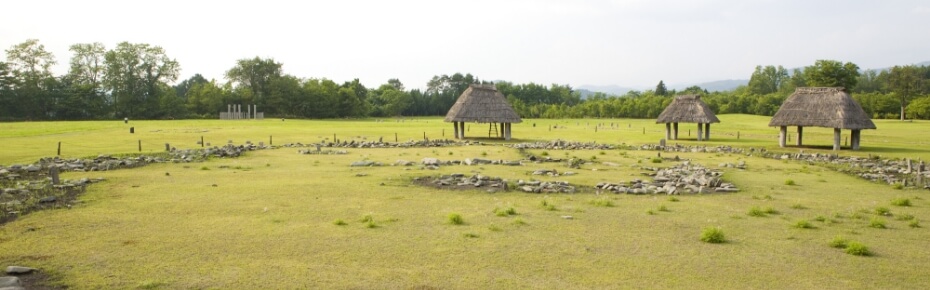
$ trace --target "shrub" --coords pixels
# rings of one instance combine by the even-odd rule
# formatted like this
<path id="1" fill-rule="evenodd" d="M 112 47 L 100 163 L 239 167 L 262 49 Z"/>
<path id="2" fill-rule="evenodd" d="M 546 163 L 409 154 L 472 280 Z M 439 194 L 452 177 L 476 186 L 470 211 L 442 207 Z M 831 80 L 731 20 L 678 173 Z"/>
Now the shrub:
<path id="1" fill-rule="evenodd" d="M 805 220 L 800 220 L 796 222 L 795 222 L 793 226 L 796 228 L 805 229 L 812 229 L 815 227 L 809 221 Z"/>
<path id="2" fill-rule="evenodd" d="M 886 228 L 885 221 L 879 218 L 872 218 L 869 223 L 869 227 L 881 229 L 885 229 Z"/>
<path id="3" fill-rule="evenodd" d="M 447 220 L 449 224 L 456 225 L 460 225 L 464 224 L 464 221 L 461 215 L 457 213 L 451 213 L 447 215 Z"/>
<path id="4" fill-rule="evenodd" d="M 499 232 L 503 229 L 493 224 L 489 226 L 488 229 L 493 232 Z"/>
<path id="5" fill-rule="evenodd" d="M 907 207 L 911 206 L 911 203 L 909 199 L 905 198 L 898 198 L 900 199 L 896 199 L 892 200 L 891 204 L 897 206 Z"/>
<path id="6" fill-rule="evenodd" d="M 549 156 L 549 153 L 547 151 L 543 151 L 542 153 L 541 151 L 541 156 Z"/>
<path id="7" fill-rule="evenodd" d="M 840 236 L 836 236 L 833 240 L 830 241 L 828 245 L 831 247 L 836 248 L 846 248 L 849 241 L 844 238 Z"/>
<path id="8" fill-rule="evenodd" d="M 892 184 L 892 188 L 897 190 L 901 190 L 904 189 L 904 185 L 901 183 L 897 183 L 893 185 Z"/>
<path id="9" fill-rule="evenodd" d="M 704 229 L 703 229 L 700 240 L 707 243 L 724 243 L 725 239 L 723 231 L 718 227 L 709 227 Z"/>
<path id="10" fill-rule="evenodd" d="M 199 169 L 202 170 L 210 170 L 210 168 L 206 166 L 203 166 Z"/>
<path id="11" fill-rule="evenodd" d="M 813 219 L 816 221 L 821 222 L 825 222 L 827 220 L 826 217 L 822 216 L 817 216 Z"/>
<path id="12" fill-rule="evenodd" d="M 372 215 L 370 214 L 365 214 L 360 220 L 360 222 L 366 223 L 369 222 L 373 222 L 374 220 Z"/>
<path id="13" fill-rule="evenodd" d="M 517 214 L 516 210 L 512 207 L 508 207 L 507 209 L 503 209 L 495 208 L 494 213 L 498 216 L 505 217 L 503 216 L 517 215 Z"/>
<path id="14" fill-rule="evenodd" d="M 370 220 L 366 222 L 365 223 L 365 227 L 368 228 L 377 228 L 378 226 L 375 222 L 374 220 Z"/>
<path id="15" fill-rule="evenodd" d="M 670 211 L 665 205 L 661 205 L 658 207 L 658 211 L 664 212 L 668 212 Z"/>
<path id="16" fill-rule="evenodd" d="M 887 207 L 876 207 L 874 211 L 875 214 L 884 216 L 888 216 L 892 215 L 890 211 Z"/>
<path id="17" fill-rule="evenodd" d="M 755 217 L 765 217 L 766 215 L 764 211 L 761 208 L 757 207 L 752 207 L 747 214 L 747 215 Z"/>
<path id="18" fill-rule="evenodd" d="M 516 225 L 520 225 L 520 226 L 524 225 L 528 225 L 527 224 L 524 220 L 520 218 L 517 218 L 513 220 L 513 223 Z"/>
<path id="19" fill-rule="evenodd" d="M 654 157 L 650 159 L 651 163 L 662 163 L 663 161 L 663 159 L 658 157 Z"/>
<path id="20" fill-rule="evenodd" d="M 347 225 L 347 223 L 341 219 L 337 219 L 333 221 L 333 224 L 336 225 L 340 226 Z"/>
<path id="21" fill-rule="evenodd" d="M 910 221 L 908 225 L 912 228 L 920 228 L 919 220 L 915 219 L 914 219 Z"/>
<path id="22" fill-rule="evenodd" d="M 646 213 L 649 215 L 654 215 L 656 214 L 654 210 L 650 209 L 649 211 L 648 209 Z"/>
<path id="23" fill-rule="evenodd" d="M 795 181 L 791 180 L 793 179 L 788 179 L 786 180 L 785 180 L 784 184 L 789 186 L 793 186 L 796 185 Z"/>
<path id="24" fill-rule="evenodd" d="M 858 242 L 852 241 L 847 244 L 845 251 L 848 254 L 859 256 L 867 256 L 871 255 L 871 253 L 868 248 L 864 245 Z"/>

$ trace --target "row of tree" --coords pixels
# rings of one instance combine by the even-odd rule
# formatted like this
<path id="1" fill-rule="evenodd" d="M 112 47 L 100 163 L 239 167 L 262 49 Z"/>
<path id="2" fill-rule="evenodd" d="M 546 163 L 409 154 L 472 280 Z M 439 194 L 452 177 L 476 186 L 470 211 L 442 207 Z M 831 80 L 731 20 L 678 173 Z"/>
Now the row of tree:
<path id="1" fill-rule="evenodd" d="M 50 120 L 119 119 L 214 118 L 230 104 L 257 104 L 266 116 L 308 118 L 419 116 L 443 115 L 470 84 L 488 83 L 470 74 L 438 75 L 429 80 L 425 90 L 407 90 L 399 79 L 392 79 L 374 89 L 367 88 L 357 79 L 340 83 L 325 79 L 307 79 L 285 74 L 281 63 L 265 58 L 240 59 L 225 74 L 225 81 L 209 80 L 198 74 L 171 86 L 178 78 L 181 64 L 168 56 L 162 47 L 141 43 L 124 42 L 109 50 L 101 43 L 76 44 L 71 46 L 70 68 L 67 74 L 55 77 L 50 70 L 57 60 L 36 40 L 28 40 L 7 49 L 7 62 L 0 62 L 0 120 Z M 655 90 L 633 91 L 619 96 L 596 93 L 584 99 L 568 85 L 516 84 L 500 80 L 494 84 L 508 99 L 520 116 L 531 118 L 654 118 L 679 94 L 703 94 L 703 99 L 717 114 L 734 113 L 772 115 L 797 86 L 845 86 L 869 114 L 876 118 L 930 118 L 930 66 L 897 66 L 887 70 L 869 70 L 861 72 L 856 64 L 829 60 L 820 60 L 810 66 L 790 71 L 781 66 L 756 66 L 748 84 L 731 91 L 709 92 L 695 86 L 680 91 L 669 90 L 661 80 Z"/>

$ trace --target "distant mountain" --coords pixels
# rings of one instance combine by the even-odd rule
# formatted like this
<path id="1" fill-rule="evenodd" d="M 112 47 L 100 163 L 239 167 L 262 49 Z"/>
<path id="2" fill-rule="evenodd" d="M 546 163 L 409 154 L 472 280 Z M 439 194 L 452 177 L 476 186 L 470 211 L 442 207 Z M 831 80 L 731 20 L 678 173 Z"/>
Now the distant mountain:
<path id="1" fill-rule="evenodd" d="M 616 95 L 618 96 L 623 95 L 630 91 L 635 90 L 641 90 L 636 88 L 628 87 L 624 87 L 616 85 L 599 86 L 593 85 L 582 85 L 575 88 L 575 90 L 582 93 L 582 98 L 587 98 L 586 92 L 589 96 L 595 92 L 605 93 L 609 95 Z"/>
<path id="2" fill-rule="evenodd" d="M 702 83 L 694 84 L 685 84 L 673 85 L 668 88 L 678 90 L 683 90 L 688 87 L 697 86 L 710 92 L 717 91 L 728 91 L 738 88 L 736 87 L 747 85 L 749 81 L 748 79 L 739 79 L 735 80 L 722 80 Z"/>

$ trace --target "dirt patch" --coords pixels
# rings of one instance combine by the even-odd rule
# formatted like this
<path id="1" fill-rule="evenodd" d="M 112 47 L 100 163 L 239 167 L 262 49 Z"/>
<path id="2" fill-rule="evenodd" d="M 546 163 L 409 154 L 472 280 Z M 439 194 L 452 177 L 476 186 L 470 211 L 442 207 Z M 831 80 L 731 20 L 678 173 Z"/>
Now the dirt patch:
<path id="1" fill-rule="evenodd" d="M 31 274 L 13 275 L 20 279 L 21 284 L 24 289 L 35 290 L 53 290 L 68 289 L 68 287 L 57 284 L 55 279 L 49 275 L 41 271 L 33 271 Z"/>

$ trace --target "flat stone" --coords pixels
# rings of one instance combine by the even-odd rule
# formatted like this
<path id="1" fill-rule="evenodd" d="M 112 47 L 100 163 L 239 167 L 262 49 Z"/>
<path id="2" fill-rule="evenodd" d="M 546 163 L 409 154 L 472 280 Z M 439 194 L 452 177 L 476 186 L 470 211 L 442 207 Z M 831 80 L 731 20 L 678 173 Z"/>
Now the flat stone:
<path id="1" fill-rule="evenodd" d="M 27 267 L 19 266 L 8 266 L 6 269 L 6 273 L 9 274 L 27 274 L 37 270 L 36 269 Z"/>
<path id="2" fill-rule="evenodd" d="M 13 287 L 20 287 L 21 283 L 19 278 L 14 276 L 2 276 L 4 277 L 0 277 L 0 288 Z"/>
<path id="3" fill-rule="evenodd" d="M 24 169 L 29 172 L 37 172 L 41 170 L 41 167 L 34 165 L 30 165 L 24 168 Z"/>
<path id="4" fill-rule="evenodd" d="M 422 159 L 421 162 L 423 165 L 434 166 L 438 166 L 440 165 L 440 161 L 436 158 L 431 158 L 427 157 Z"/>
<path id="5" fill-rule="evenodd" d="M 57 201 L 57 198 L 54 196 L 48 196 L 41 198 L 39 201 L 39 203 L 51 203 Z"/>

